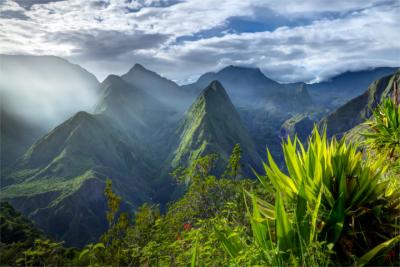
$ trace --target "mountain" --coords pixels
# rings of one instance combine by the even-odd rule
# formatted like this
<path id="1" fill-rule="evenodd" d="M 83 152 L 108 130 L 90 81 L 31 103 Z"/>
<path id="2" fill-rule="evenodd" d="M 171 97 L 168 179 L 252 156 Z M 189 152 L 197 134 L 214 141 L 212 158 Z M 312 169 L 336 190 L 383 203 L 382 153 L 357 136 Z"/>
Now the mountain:
<path id="1" fill-rule="evenodd" d="M 4 55 L 0 55 L 0 88 L 1 110 L 1 165 L 3 169 L 8 167 L 38 138 L 75 113 L 80 110 L 91 110 L 97 99 L 99 83 L 95 76 L 81 67 L 61 58 L 53 56 Z"/>
<path id="2" fill-rule="evenodd" d="M 289 119 L 285 121 L 280 130 L 280 133 L 281 137 L 285 139 L 289 137 L 293 139 L 296 134 L 300 141 L 306 141 L 308 137 L 312 131 L 315 123 L 317 122 L 311 118 L 308 113 L 303 113 L 305 114 L 298 114 Z"/>
<path id="3" fill-rule="evenodd" d="M 217 72 L 210 72 L 201 76 L 195 83 L 183 86 L 187 90 L 196 94 L 203 88 L 207 86 L 211 81 L 216 80 L 220 81 L 226 89 L 233 103 L 237 107 L 241 107 L 262 108 L 270 111 L 279 112 L 281 107 L 285 107 L 291 111 L 305 108 L 311 104 L 311 100 L 308 95 L 307 89 L 300 84 L 297 86 L 281 84 L 267 77 L 257 68 L 253 68 L 233 66 L 228 66 Z M 296 106 L 291 104 L 296 102 Z M 298 91 L 296 89 L 301 87 Z"/>
<path id="4" fill-rule="evenodd" d="M 391 96 L 393 89 L 393 83 L 395 82 L 399 83 L 400 73 L 400 69 L 397 72 L 389 76 L 384 77 L 373 82 L 363 94 L 353 99 L 330 114 L 321 120 L 319 124 L 321 128 L 326 126 L 328 136 L 338 135 L 343 135 L 343 134 L 364 121 L 372 115 L 371 110 L 375 108 L 384 98 Z"/>
<path id="5" fill-rule="evenodd" d="M 257 68 L 253 68 L 232 66 L 228 66 L 217 72 L 210 72 L 201 76 L 195 83 L 183 86 L 183 88 L 194 94 L 206 86 L 213 80 L 217 80 L 221 82 L 240 116 L 245 127 L 254 141 L 258 154 L 264 156 L 266 145 L 276 155 L 278 161 L 284 162 L 281 151 L 280 127 L 286 120 L 299 113 L 303 113 L 311 109 L 312 110 L 314 106 L 306 86 L 302 83 L 286 84 L 281 84 L 267 77 Z"/>
<path id="6" fill-rule="evenodd" d="M 364 93 L 365 89 L 374 81 L 382 77 L 393 74 L 398 68 L 381 67 L 380 68 L 370 69 L 352 72 L 346 72 L 336 76 L 327 81 L 312 84 L 308 84 L 307 88 L 314 102 L 323 107 L 333 110 L 339 107 L 354 98 Z"/>
<path id="7" fill-rule="evenodd" d="M 16 164 L 11 173 L 3 175 L 2 182 L 2 196 L 10 202 L 15 208 L 35 221 L 37 225 L 52 237 L 65 240 L 67 244 L 80 246 L 87 241 L 94 241 L 106 229 L 107 225 L 104 214 L 106 205 L 103 193 L 105 179 L 110 177 L 117 192 L 124 198 L 124 202 L 135 207 L 141 203 L 150 200 L 149 196 L 151 191 L 148 174 L 150 167 L 144 162 L 143 149 L 133 144 L 141 144 L 117 130 L 112 122 L 101 116 L 92 115 L 84 112 L 79 112 L 35 143 Z"/>
<path id="8" fill-rule="evenodd" d="M 307 85 L 300 83 L 283 85 L 269 79 L 258 69 L 228 67 L 217 73 L 204 74 L 196 84 L 181 87 L 137 64 L 129 72 L 121 76 L 109 75 L 96 89 L 96 101 L 91 112 L 81 111 L 75 113 L 36 141 L 31 137 L 35 132 L 30 128 L 31 120 L 16 119 L 15 113 L 2 112 L 2 138 L 11 149 L 17 152 L 15 162 L 1 172 L 1 196 L 52 238 L 66 241 L 67 245 L 80 246 L 97 240 L 107 227 L 105 212 L 107 208 L 104 192 L 105 179 L 110 178 L 117 194 L 121 196 L 123 208 L 131 212 L 145 202 L 159 203 L 163 206 L 174 197 L 179 189 L 169 173 L 178 166 L 186 167 L 199 157 L 214 152 L 220 156 L 218 173 L 222 172 L 235 144 L 239 143 L 243 151 L 243 169 L 246 176 L 253 175 L 250 166 L 258 170 L 266 145 L 278 161 L 283 162 L 281 156 L 281 126 L 289 134 L 293 132 L 304 132 L 312 126 L 310 120 L 316 120 L 309 114 L 313 110 Z M 367 96 L 366 105 L 373 102 L 374 94 L 383 95 L 379 81 Z M 57 86 L 53 83 L 54 88 L 62 88 L 69 85 L 66 80 Z M 216 76 L 220 81 L 209 80 Z M 21 147 L 13 148 L 13 143 Z M 356 117 L 357 113 L 348 116 Z M 3 128 L 3 117 L 6 123 Z"/>
<path id="9" fill-rule="evenodd" d="M 127 73 L 121 76 L 122 79 L 138 88 L 144 92 L 152 96 L 164 104 L 173 108 L 180 111 L 185 111 L 191 103 L 193 97 L 186 91 L 181 88 L 174 82 L 163 77 L 152 71 L 148 70 L 139 64 L 135 64 Z"/>
<path id="10" fill-rule="evenodd" d="M 2 196 L 6 199 L 17 209 L 34 221 L 53 238 L 65 240 L 67 244 L 80 246 L 87 242 L 95 241 L 106 228 L 105 212 L 106 206 L 103 190 L 105 178 L 110 178 L 113 182 L 113 187 L 123 199 L 123 204 L 129 209 L 134 209 L 144 202 L 150 202 L 158 186 L 158 170 L 168 148 L 168 122 L 175 122 L 175 112 L 164 106 L 151 96 L 129 84 L 117 76 L 109 76 L 101 85 L 102 95 L 97 105 L 95 114 L 79 112 L 33 144 L 7 173 L 2 173 Z"/>
<path id="11" fill-rule="evenodd" d="M 171 178 L 161 175 L 165 164 L 171 167 L 188 164 L 197 157 L 212 152 L 220 154 L 222 160 L 225 164 L 236 142 L 242 145 L 246 170 L 250 173 L 248 164 L 257 165 L 259 159 L 250 136 L 245 129 L 238 114 L 221 84 L 215 81 L 204 90 L 181 121 L 183 114 L 164 104 L 150 94 L 117 76 L 109 75 L 100 86 L 101 96 L 93 114 L 80 111 L 34 143 L 7 172 L 2 173 L 2 198 L 8 201 L 19 211 L 32 220 L 51 237 L 60 240 L 65 240 L 68 245 L 81 246 L 85 243 L 95 241 L 107 226 L 105 218 L 106 203 L 103 192 L 105 178 L 111 178 L 114 190 L 122 197 L 123 205 L 127 210 L 134 210 L 143 203 L 155 201 L 164 204 L 171 198 L 174 184 Z"/>
<path id="12" fill-rule="evenodd" d="M 2 103 L 0 107 L 0 168 L 3 170 L 7 168 L 15 162 L 17 158 L 21 156 L 29 147 L 38 138 L 45 133 L 45 130 L 40 127 L 29 122 L 17 115 L 9 113 Z"/>
<path id="13" fill-rule="evenodd" d="M 152 95 L 146 90 L 140 89 L 136 86 L 115 75 L 109 75 L 103 82 L 100 88 L 102 94 L 95 108 L 95 113 L 104 115 L 110 118 L 126 131 L 134 135 L 148 139 L 153 135 L 155 129 L 167 127 L 166 125 L 173 120 L 177 120 L 181 113 L 160 101 Z"/>
<path id="14" fill-rule="evenodd" d="M 249 134 L 243 125 L 239 115 L 221 83 L 217 81 L 212 81 L 200 94 L 190 108 L 181 126 L 178 131 L 180 136 L 178 145 L 172 154 L 172 159 L 171 164 L 173 167 L 182 166 L 188 166 L 196 159 L 201 156 L 212 153 L 217 153 L 220 157 L 220 166 L 224 166 L 228 160 L 233 147 L 237 142 L 241 145 L 243 152 L 243 161 L 246 163 L 245 170 L 250 175 L 250 166 L 254 167 L 259 166 L 260 159 L 255 149 L 255 146 Z"/>

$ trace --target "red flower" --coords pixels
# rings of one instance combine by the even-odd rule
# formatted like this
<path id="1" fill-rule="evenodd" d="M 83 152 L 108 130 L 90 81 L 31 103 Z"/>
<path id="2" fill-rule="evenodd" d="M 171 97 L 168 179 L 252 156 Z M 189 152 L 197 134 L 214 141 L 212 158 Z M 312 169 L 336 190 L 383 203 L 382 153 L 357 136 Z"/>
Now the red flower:
<path id="1" fill-rule="evenodd" d="M 185 223 L 183 226 L 183 227 L 185 231 L 189 231 L 192 227 L 190 223 Z"/>

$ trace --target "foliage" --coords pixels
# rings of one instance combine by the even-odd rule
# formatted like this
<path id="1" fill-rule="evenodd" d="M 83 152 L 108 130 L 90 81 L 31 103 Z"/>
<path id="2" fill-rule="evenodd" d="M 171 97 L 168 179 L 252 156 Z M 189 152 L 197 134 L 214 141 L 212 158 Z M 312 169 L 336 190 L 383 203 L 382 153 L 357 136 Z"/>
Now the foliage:
<path id="1" fill-rule="evenodd" d="M 9 265 L 14 265 L 15 261 L 19 258 L 23 256 L 23 251 L 33 246 L 35 239 L 43 238 L 43 234 L 27 219 L 23 217 L 20 213 L 16 212 L 11 205 L 7 202 L 2 201 L 0 204 L 0 242 L 0 266 Z"/>
<path id="2" fill-rule="evenodd" d="M 88 267 L 89 266 L 100 266 L 100 264 L 99 263 L 104 261 L 102 254 L 103 252 L 104 254 L 105 247 L 103 243 L 98 243 L 96 244 L 89 244 L 83 249 L 79 255 L 79 260 L 83 260 L 88 259 L 89 263 Z"/>
<path id="3" fill-rule="evenodd" d="M 400 105 L 396 104 L 391 98 L 386 98 L 373 112 L 373 119 L 366 122 L 369 127 L 368 131 L 363 134 L 365 138 L 365 143 L 367 146 L 380 153 L 384 153 L 390 160 L 395 161 L 400 158 Z"/>
<path id="4" fill-rule="evenodd" d="M 129 223 L 128 214 L 125 212 L 120 212 L 121 198 L 116 194 L 112 190 L 112 183 L 109 179 L 106 181 L 105 194 L 107 201 L 108 209 L 106 215 L 109 226 L 108 230 L 100 238 L 102 242 L 94 245 L 93 250 L 97 247 L 99 249 L 104 249 L 104 260 L 106 264 L 120 263 L 123 265 L 125 264 L 126 252 L 123 248 L 123 244 L 127 234 Z"/>
<path id="5" fill-rule="evenodd" d="M 62 246 L 62 243 L 55 242 L 48 240 L 36 239 L 33 246 L 24 252 L 24 256 L 16 261 L 16 263 L 26 266 L 58 266 L 62 265 L 65 261 L 65 250 Z"/>
<path id="6" fill-rule="evenodd" d="M 242 151 L 240 145 L 241 144 L 235 144 L 235 145 L 231 154 L 226 170 L 224 174 L 225 177 L 233 179 L 237 179 L 241 173 L 241 165 Z"/>
<path id="7" fill-rule="evenodd" d="M 349 143 L 345 140 L 328 139 L 325 133 L 321 135 L 315 128 L 306 147 L 297 138 L 288 140 L 282 145 L 286 168 L 281 170 L 268 150 L 268 162 L 264 164 L 265 175 L 257 175 L 259 183 L 241 178 L 241 149 L 239 145 L 235 145 L 223 178 L 213 176 L 218 157 L 214 154 L 198 158 L 187 169 L 179 168 L 173 174 L 187 189 L 181 198 L 169 204 L 165 213 L 161 213 L 158 204 L 146 203 L 137 208 L 132 222 L 128 213 L 122 211 L 120 197 L 113 192 L 111 180 L 107 180 L 104 192 L 107 200 L 106 216 L 109 227 L 97 243 L 88 244 L 83 249 L 64 248 L 62 244 L 44 238 L 27 220 L 15 219 L 21 216 L 2 205 L 1 221 L 2 241 L 17 245 L 10 250 L 21 251 L 13 265 L 38 266 L 205 266 L 304 266 L 356 265 L 361 266 L 368 264 L 383 265 L 395 265 L 399 263 L 396 259 L 400 239 L 398 222 L 400 209 L 400 194 L 395 182 L 396 176 L 387 175 L 387 170 L 399 162 L 388 162 L 386 157 L 378 158 L 362 152 L 356 144 Z M 377 151 L 385 150 L 387 146 L 376 146 Z M 389 153 L 390 158 L 397 154 Z M 18 248 L 19 243 L 26 247 Z M 2 244 L 2 257 L 5 250 Z"/>
<path id="8" fill-rule="evenodd" d="M 202 180 L 206 178 L 214 168 L 215 164 L 218 159 L 218 154 L 208 154 L 197 159 L 193 161 L 193 162 L 188 168 L 179 167 L 172 172 L 171 175 L 176 178 L 179 183 L 188 185 L 191 183 L 195 183 Z"/>
<path id="9" fill-rule="evenodd" d="M 275 193 L 275 206 L 249 192 L 253 202 L 253 211 L 250 215 L 254 242 L 261 250 L 265 262 L 272 265 L 284 265 L 288 260 L 307 265 L 322 265 L 328 262 L 325 257 L 319 258 L 309 257 L 314 253 L 307 253 L 317 244 L 319 251 L 326 251 L 325 255 L 329 255 L 328 249 L 334 249 L 337 254 L 336 260 L 348 264 L 352 262 L 354 256 L 360 256 L 371 248 L 386 240 L 395 232 L 395 218 L 399 211 L 400 195 L 394 192 L 388 188 L 389 182 L 382 178 L 386 167 L 382 160 L 363 159 L 363 154 L 357 150 L 357 145 L 347 144 L 344 140 L 338 141 L 334 139 L 328 141 L 325 132 L 322 136 L 315 129 L 306 149 L 297 138 L 292 142 L 290 138 L 282 145 L 287 169 L 287 174 L 280 170 L 268 151 L 268 164 L 264 164 L 266 175 L 258 175 L 259 180 L 266 190 Z M 246 247 L 225 238 L 225 248 L 234 257 Z"/>

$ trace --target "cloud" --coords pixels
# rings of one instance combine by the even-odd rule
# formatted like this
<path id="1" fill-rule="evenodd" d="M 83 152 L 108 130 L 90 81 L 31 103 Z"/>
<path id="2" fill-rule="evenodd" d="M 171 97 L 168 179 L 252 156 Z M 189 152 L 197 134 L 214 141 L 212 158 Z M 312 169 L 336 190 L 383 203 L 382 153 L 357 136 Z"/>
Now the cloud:
<path id="1" fill-rule="evenodd" d="M 258 66 L 268 75 L 281 81 L 306 81 L 324 79 L 343 71 L 370 67 L 398 65 L 400 48 L 394 37 L 400 26 L 397 15 L 400 3 L 390 0 L 371 0 L 337 1 L 309 0 L 305 1 L 275 0 L 220 1 L 202 0 L 179 1 L 173 0 L 109 0 L 85 1 L 81 0 L 59 1 L 41 1 L 36 4 L 22 7 L 15 2 L 3 0 L 0 10 L 0 52 L 23 54 L 52 54 L 62 56 L 82 65 L 102 79 L 109 73 L 121 74 L 138 62 L 168 77 L 181 82 L 191 80 L 207 71 L 221 68 L 228 64 Z"/>
<path id="2" fill-rule="evenodd" d="M 66 1 L 64 0 L 14 0 L 17 4 L 26 9 L 30 9 L 33 5 L 42 4 L 48 4 L 46 3 L 61 1 Z"/>
<path id="3" fill-rule="evenodd" d="M 62 44 L 70 44 L 75 47 L 70 51 L 72 55 L 79 55 L 81 59 L 92 60 L 97 60 L 100 58 L 103 60 L 114 60 L 123 55 L 134 50 L 155 48 L 159 46 L 170 37 L 168 35 L 156 34 L 148 34 L 140 30 L 128 34 L 123 32 L 112 30 L 94 30 L 96 31 L 70 32 L 60 32 L 49 37 L 51 42 Z"/>
<path id="4" fill-rule="evenodd" d="M 4 18 L 13 19 L 27 20 L 28 18 L 24 13 L 23 11 L 13 10 L 5 10 L 0 12 L 0 17 Z"/>

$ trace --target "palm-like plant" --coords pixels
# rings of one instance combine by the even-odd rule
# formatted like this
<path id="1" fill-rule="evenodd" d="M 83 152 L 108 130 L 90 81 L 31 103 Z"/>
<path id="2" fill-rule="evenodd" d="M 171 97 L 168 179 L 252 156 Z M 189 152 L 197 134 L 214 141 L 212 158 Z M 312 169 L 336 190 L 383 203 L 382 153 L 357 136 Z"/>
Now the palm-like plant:
<path id="1" fill-rule="evenodd" d="M 374 150 L 380 153 L 384 153 L 390 158 L 388 159 L 397 160 L 400 155 L 400 105 L 396 104 L 396 102 L 389 98 L 381 103 L 373 112 L 373 119 L 365 123 L 369 126 L 367 132 L 363 134 L 365 140 L 365 144 L 370 147 Z"/>
<path id="2" fill-rule="evenodd" d="M 351 254 L 359 256 L 380 243 L 390 238 L 394 231 L 391 224 L 399 210 L 400 194 L 393 191 L 388 190 L 388 181 L 381 179 L 386 168 L 383 160 L 373 160 L 363 159 L 363 154 L 358 150 L 356 145 L 334 139 L 328 141 L 325 133 L 321 136 L 315 128 L 306 149 L 297 138 L 293 141 L 289 138 L 287 142 L 283 144 L 284 155 L 287 168 L 287 173 L 280 170 L 268 151 L 268 163 L 263 165 L 267 175 L 257 175 L 260 181 L 266 189 L 276 194 L 275 205 L 271 205 L 261 198 L 249 193 L 253 199 L 253 210 L 251 217 L 254 240 L 265 255 L 265 259 L 269 264 L 278 265 L 294 258 L 303 265 L 310 265 L 310 251 L 320 241 L 326 244 L 325 248 L 335 248 L 341 258 L 349 258 Z M 240 248 L 233 240 L 226 238 L 224 243 L 226 248 Z M 320 259 L 316 259 L 315 264 L 321 265 Z"/>
<path id="3" fill-rule="evenodd" d="M 347 144 L 343 138 L 340 142 L 335 139 L 328 141 L 325 134 L 321 136 L 315 128 L 307 149 L 296 139 L 293 143 L 290 139 L 283 146 L 288 176 L 278 168 L 269 152 L 268 155 L 269 164 L 265 166 L 266 176 L 258 176 L 263 184 L 267 184 L 267 177 L 277 191 L 283 192 L 289 202 L 294 202 L 298 205 L 308 206 L 309 211 L 317 212 L 317 216 L 311 216 L 305 212 L 300 216 L 308 216 L 303 224 L 307 226 L 311 223 L 314 227 L 317 218 L 322 228 L 318 238 L 326 241 L 337 249 L 338 253 L 346 253 L 342 256 L 359 255 L 363 252 L 382 242 L 391 235 L 394 231 L 391 224 L 399 210 L 400 195 L 389 189 L 389 181 L 382 179 L 386 170 L 384 159 L 378 160 L 363 159 L 363 155 L 358 149 L 356 144 Z M 311 233 L 315 233 L 317 230 L 310 229 Z M 296 209 L 297 215 L 300 210 Z M 300 220 L 297 224 L 302 225 Z"/>

